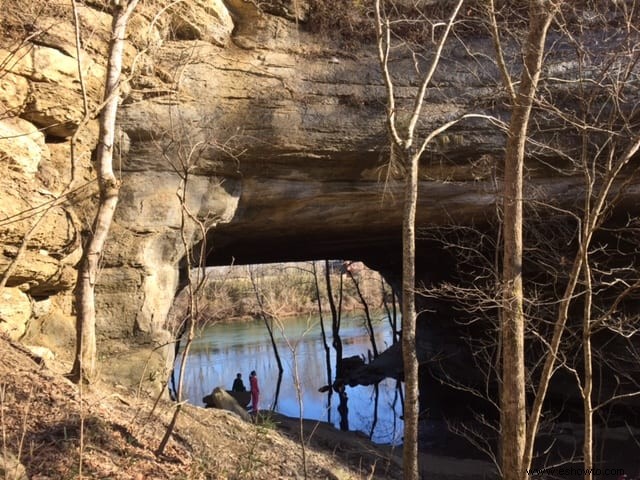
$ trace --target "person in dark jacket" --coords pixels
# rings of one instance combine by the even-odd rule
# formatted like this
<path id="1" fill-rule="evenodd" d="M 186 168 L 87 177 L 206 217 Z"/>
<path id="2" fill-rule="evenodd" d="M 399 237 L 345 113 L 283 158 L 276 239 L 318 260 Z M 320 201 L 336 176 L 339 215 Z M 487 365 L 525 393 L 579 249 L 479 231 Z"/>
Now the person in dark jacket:
<path id="1" fill-rule="evenodd" d="M 246 388 L 241 377 L 241 373 L 237 373 L 236 379 L 235 379 L 233 383 L 232 390 L 234 392 L 245 392 Z"/>

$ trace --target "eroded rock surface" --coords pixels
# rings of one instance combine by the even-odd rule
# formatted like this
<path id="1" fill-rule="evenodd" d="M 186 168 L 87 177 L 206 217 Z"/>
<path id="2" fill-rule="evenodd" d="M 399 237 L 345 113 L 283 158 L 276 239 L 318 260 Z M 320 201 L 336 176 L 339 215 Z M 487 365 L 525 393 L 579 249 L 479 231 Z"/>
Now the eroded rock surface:
<path id="1" fill-rule="evenodd" d="M 115 161 L 122 180 L 120 201 L 104 255 L 97 293 L 99 347 L 104 361 L 103 374 L 137 386 L 141 375 L 139 366 L 150 360 L 143 378 L 160 386 L 171 354 L 156 347 L 171 344 L 166 317 L 187 268 L 186 251 L 205 249 L 209 265 L 325 258 L 361 258 L 394 278 L 398 267 L 403 191 L 402 172 L 389 162 L 384 120 L 385 94 L 374 46 L 347 51 L 300 25 L 309 18 L 309 2 L 228 0 L 201 0 L 173 5 L 159 18 L 143 10 L 132 19 L 125 61 L 130 80 L 123 87 Z M 82 236 L 92 223 L 95 189 L 90 155 L 98 134 L 95 121 L 85 123 L 73 31 L 69 17 L 52 19 L 44 15 L 35 24 L 43 30 L 41 41 L 22 46 L 16 57 L 8 36 L 0 54 L 11 59 L 1 77 L 0 99 L 5 117 L 0 123 L 0 164 L 6 173 L 0 180 L 0 269 L 8 267 L 37 218 L 20 212 L 50 208 L 31 236 L 26 251 L 6 285 L 39 302 L 55 296 L 55 305 L 67 305 L 61 313 L 28 313 L 41 339 L 48 320 L 67 326 L 72 314 L 70 299 Z M 431 143 L 423 157 L 417 226 L 480 224 L 495 216 L 505 134 L 495 122 L 478 118 L 463 120 Z M 507 119 L 492 43 L 485 35 L 463 45 L 458 37 L 447 46 L 426 98 L 418 132 L 423 134 L 468 112 Z M 100 103 L 110 15 L 96 9 L 82 6 L 79 18 L 94 29 L 84 42 L 80 61 L 91 108 Z M 560 205 L 575 202 L 582 192 L 580 177 L 557 174 L 563 160 L 547 154 L 529 160 L 528 201 L 555 199 Z M 394 57 L 393 65 L 399 111 L 412 104 L 416 83 L 414 72 L 422 60 Z M 579 65 L 560 42 L 547 55 L 549 93 L 573 77 Z M 419 267 L 425 275 L 450 264 L 428 241 L 419 250 Z M 542 115 L 536 127 L 553 138 L 553 125 Z M 505 48 L 515 71 L 520 62 L 515 48 Z M 77 134 L 73 177 L 69 138 Z M 634 184 L 630 190 L 630 206 L 640 189 Z M 606 55 L 604 39 L 598 48 Z"/>

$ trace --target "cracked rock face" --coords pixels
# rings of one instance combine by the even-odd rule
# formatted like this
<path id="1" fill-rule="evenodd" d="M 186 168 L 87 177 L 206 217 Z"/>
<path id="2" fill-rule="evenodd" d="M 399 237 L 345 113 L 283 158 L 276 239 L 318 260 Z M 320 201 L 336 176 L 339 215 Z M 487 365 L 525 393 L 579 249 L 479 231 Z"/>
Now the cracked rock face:
<path id="1" fill-rule="evenodd" d="M 402 172 L 390 167 L 384 121 L 385 93 L 374 48 L 348 53 L 338 51 L 283 19 L 259 12 L 251 2 L 226 2 L 236 27 L 228 45 L 199 41 L 190 44 L 167 42 L 157 51 L 154 68 L 165 73 L 162 88 L 134 88 L 118 117 L 127 149 L 122 164 L 127 199 L 121 202 L 117 224 L 154 247 L 145 247 L 142 308 L 132 313 L 140 330 L 159 329 L 178 279 L 176 266 L 184 266 L 184 248 L 166 225 L 177 225 L 179 210 L 172 194 L 178 187 L 179 172 L 189 157 L 191 186 L 187 189 L 199 218 L 207 219 L 206 244 L 199 232 L 189 231 L 190 241 L 197 250 L 205 248 L 209 265 L 328 258 L 360 258 L 383 271 L 394 282 L 399 270 L 403 191 Z M 460 121 L 430 144 L 423 158 L 417 223 L 419 228 L 455 223 L 481 225 L 495 217 L 505 136 L 503 130 L 483 117 Z M 491 59 L 493 48 L 489 38 L 474 38 L 472 45 L 451 44 L 446 49 L 427 96 L 418 129 L 422 135 L 469 111 L 508 120 L 497 70 Z M 553 200 L 559 205 L 574 205 L 584 191 L 579 175 L 557 174 L 563 160 L 541 152 L 528 161 L 527 197 L 531 202 Z M 399 114 L 401 118 L 412 104 L 416 85 L 413 59 L 397 58 L 393 63 Z M 553 74 L 546 87 L 553 92 L 575 74 L 579 64 L 568 56 L 562 43 L 548 53 L 548 69 Z M 420 274 L 431 279 L 442 274 L 431 270 L 448 267 L 438 251 L 425 241 L 418 253 Z M 543 116 L 536 119 L 541 141 L 554 140 L 553 121 Z M 508 48 L 510 59 L 517 69 L 517 50 Z"/>
<path id="2" fill-rule="evenodd" d="M 0 327 L 14 338 L 27 337 L 57 350 L 70 348 L 69 329 L 73 328 L 72 290 L 81 253 L 81 239 L 94 220 L 96 187 L 91 155 L 97 141 L 97 122 L 94 114 L 85 119 L 83 97 L 91 111 L 102 102 L 112 15 L 94 6 L 77 5 L 82 49 L 77 51 L 71 8 L 47 4 L 37 11 L 21 1 L 9 4 L 4 12 L 0 42 L 1 73 L 0 78 L 0 168 L 0 272 L 8 272 L 0 321 Z M 166 344 L 167 336 L 161 318 L 169 307 L 177 284 L 177 263 L 181 257 L 180 206 L 172 204 L 181 179 L 158 170 L 143 177 L 129 174 L 123 181 L 122 225 L 115 224 L 106 250 L 96 301 L 98 308 L 98 341 L 105 354 L 128 350 L 125 344 L 137 333 L 143 343 L 151 340 Z M 124 50 L 125 75 L 130 76 L 133 65 L 138 65 L 132 83 L 123 83 L 122 96 L 147 77 L 155 79 L 151 84 L 162 84 L 165 72 L 155 71 L 153 58 L 145 53 L 158 48 L 165 39 L 198 40 L 227 45 L 234 23 L 221 0 L 204 0 L 170 7 L 161 17 L 140 7 L 130 21 L 129 40 Z M 233 206 L 234 187 L 216 188 L 221 183 L 213 177 L 192 178 L 185 203 L 211 225 L 230 216 L 227 196 Z M 121 366 L 139 377 L 139 366 L 148 356 L 135 351 L 136 367 Z M 159 355 L 151 369 L 164 370 L 164 355 Z M 148 190 L 155 190 L 156 203 L 147 201 Z M 186 241 L 196 233 L 185 230 Z M 51 306 L 43 312 L 43 304 Z M 139 227 L 129 228 L 129 222 Z"/>
<path id="3" fill-rule="evenodd" d="M 137 69 L 123 88 L 116 156 L 122 179 L 120 201 L 104 255 L 97 293 L 99 347 L 106 359 L 105 373 L 130 371 L 132 382 L 138 382 L 139 370 L 132 363 L 168 340 L 166 318 L 186 268 L 185 252 L 205 248 L 209 265 L 325 258 L 361 258 L 380 268 L 397 268 L 403 199 L 402 171 L 389 164 L 384 116 L 386 99 L 374 46 L 346 52 L 295 24 L 308 20 L 310 2 L 272 1 L 262 9 L 248 0 L 199 0 L 173 6 L 156 22 L 144 11 L 133 17 L 125 59 L 128 70 L 136 58 Z M 0 179 L 0 267 L 9 264 L 31 224 L 28 219 L 3 224 L 2 220 L 65 193 L 71 179 L 69 137 L 76 132 L 83 113 L 71 23 L 68 19 L 43 27 L 45 41 L 25 47 L 25 53 L 0 79 L 0 103 L 8 117 L 0 122 L 0 162 L 7 175 Z M 482 223 L 494 216 L 505 136 L 500 128 L 483 118 L 462 121 L 430 143 L 422 160 L 418 226 Z M 90 155 L 96 141 L 97 128 L 93 120 L 79 129 L 73 194 L 64 202 L 55 203 L 36 231 L 8 285 L 42 302 L 47 296 L 70 297 L 82 233 L 91 225 L 95 191 Z M 447 47 L 427 95 L 418 131 L 423 134 L 470 111 L 507 120 L 490 38 L 479 37 L 463 46 L 456 39 Z M 96 28 L 86 39 L 82 64 L 91 106 L 100 102 L 110 15 L 84 6 L 79 13 L 83 22 Z M 529 198 L 573 202 L 582 193 L 579 178 L 554 172 L 558 159 L 541 156 L 529 162 Z M 393 58 L 399 116 L 406 121 L 416 90 L 415 67 L 425 68 L 417 59 Z M 578 65 L 559 44 L 548 54 L 550 92 L 574 74 Z M 73 314 L 69 301 L 59 301 L 67 318 Z M 164 357 L 159 356 L 152 367 L 163 374 Z M 425 265 L 438 256 L 424 247 Z M 505 51 L 517 70 L 516 50 Z M 2 46 L 4 54 L 11 51 L 9 39 Z"/>

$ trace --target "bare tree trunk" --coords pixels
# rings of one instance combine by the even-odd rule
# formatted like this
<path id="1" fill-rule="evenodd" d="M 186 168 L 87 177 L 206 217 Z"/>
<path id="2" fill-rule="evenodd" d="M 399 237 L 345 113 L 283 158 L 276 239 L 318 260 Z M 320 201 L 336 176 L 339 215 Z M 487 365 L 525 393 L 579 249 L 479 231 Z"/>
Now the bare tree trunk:
<path id="1" fill-rule="evenodd" d="M 278 377 L 276 384 L 276 388 L 274 394 L 274 400 L 271 407 L 271 411 L 276 411 L 277 407 L 282 383 L 283 373 L 284 372 L 280 371 L 279 370 Z"/>
<path id="2" fill-rule="evenodd" d="M 529 120 L 540 75 L 547 31 L 553 17 L 547 7 L 535 0 L 530 1 L 529 31 L 525 46 L 524 64 L 518 91 L 515 96 L 506 149 L 504 173 L 503 226 L 503 300 L 501 334 L 502 356 L 502 385 L 500 402 L 501 412 L 501 466 L 503 478 L 507 480 L 523 479 L 528 465 L 524 461 L 527 433 L 525 391 L 526 386 L 524 352 L 524 335 L 525 321 L 523 308 L 522 263 L 523 244 L 522 239 L 523 215 L 523 170 Z"/>
<path id="3" fill-rule="evenodd" d="M 514 110 L 511 130 L 505 158 L 504 187 L 504 197 L 503 304 L 501 339 L 503 359 L 501 394 L 501 429 L 502 475 L 505 480 L 514 480 L 522 478 L 522 460 L 524 456 L 526 420 L 525 389 L 523 293 L 521 272 L 522 260 L 522 183 L 524 152 L 524 144 L 526 140 L 527 111 L 521 110 L 518 116 Z M 511 367 L 504 368 L 505 364 Z"/>
<path id="4" fill-rule="evenodd" d="M 190 308 L 187 321 L 189 326 L 186 329 L 187 335 L 184 349 L 181 357 L 180 368 L 176 390 L 176 400 L 177 404 L 174 410 L 171 420 L 159 445 L 155 452 L 156 457 L 164 454 L 164 451 L 169 441 L 177 423 L 182 407 L 182 397 L 184 378 L 184 373 L 187 360 L 193 340 L 195 336 L 194 327 L 195 322 L 193 317 L 194 313 Z M 178 342 L 182 341 L 178 338 Z"/>
<path id="5" fill-rule="evenodd" d="M 402 349 L 404 370 L 405 392 L 405 427 L 403 449 L 403 477 L 407 479 L 419 479 L 418 462 L 418 425 L 419 407 L 418 364 L 416 346 L 415 265 L 415 223 L 418 189 L 418 175 L 419 159 L 409 153 L 405 160 L 407 164 L 407 172 L 403 210 L 403 219 L 402 240 L 403 244 L 402 307 Z"/>
<path id="6" fill-rule="evenodd" d="M 184 142 L 187 147 L 178 149 L 176 157 L 169 157 L 163 152 L 165 158 L 173 170 L 180 178 L 180 186 L 176 194 L 179 201 L 181 214 L 180 233 L 183 248 L 185 253 L 187 276 L 187 285 L 189 301 L 189 308 L 181 334 L 177 341 L 181 343 L 182 337 L 186 334 L 176 389 L 176 400 L 177 404 L 171 420 L 159 445 L 155 452 L 158 457 L 162 455 L 173 433 L 183 405 L 182 399 L 185 369 L 192 344 L 195 338 L 195 326 L 203 320 L 200 307 L 200 297 L 207 279 L 206 260 L 208 252 L 207 243 L 207 235 L 208 227 L 205 222 L 198 218 L 197 213 L 190 210 L 187 198 L 191 173 L 202 150 L 202 142 L 188 144 L 188 138 L 184 138 L 179 141 Z M 191 230 L 191 226 L 195 227 L 202 241 L 197 251 L 197 264 L 195 260 L 192 245 L 193 234 Z"/>
<path id="7" fill-rule="evenodd" d="M 584 473 L 584 480 L 593 480 L 593 415 L 594 411 L 592 403 L 593 377 L 593 361 L 591 337 L 591 314 L 593 295 L 591 273 L 591 268 L 588 257 L 588 251 L 585 250 L 585 260 L 582 268 L 585 295 L 584 296 L 583 323 L 582 335 L 583 363 L 584 367 L 582 393 L 583 401 L 584 423 L 583 457 Z"/>
<path id="8" fill-rule="evenodd" d="M 298 359 L 298 346 L 301 344 L 299 340 L 292 342 L 286 335 L 284 325 L 278 317 L 274 317 L 275 322 L 280 331 L 281 335 L 290 351 L 293 361 L 292 366 L 293 372 L 293 380 L 299 411 L 298 433 L 300 442 L 303 470 L 303 478 L 308 480 L 307 447 L 305 437 L 304 406 L 303 391 L 300 379 L 300 375 Z M 304 337 L 309 330 L 308 328 L 302 335 Z M 283 375 L 280 372 L 280 377 Z"/>
<path id="9" fill-rule="evenodd" d="M 189 325 L 189 322 L 185 320 L 181 324 L 176 335 L 174 343 L 174 359 L 178 358 L 180 354 L 181 343 L 182 339 L 187 337 Z M 179 397 L 179 390 L 178 383 L 176 380 L 176 369 L 172 368 L 170 379 L 170 385 L 169 392 L 172 399 L 177 402 Z"/>
<path id="10" fill-rule="evenodd" d="M 403 449 L 403 477 L 408 480 L 417 480 L 419 476 L 418 455 L 418 420 L 419 408 L 418 367 L 415 341 L 416 337 L 415 276 L 415 221 L 417 202 L 419 161 L 428 144 L 438 135 L 454 125 L 458 120 L 451 121 L 432 131 L 422 140 L 416 139 L 415 133 L 427 92 L 440 61 L 444 47 L 464 0 L 457 0 L 442 35 L 434 46 L 433 57 L 428 68 L 420 80 L 408 121 L 405 125 L 398 122 L 394 83 L 389 67 L 392 39 L 391 24 L 381 0 L 375 0 L 374 7 L 378 56 L 387 96 L 386 115 L 386 123 L 392 155 L 398 155 L 405 172 L 405 187 L 403 209 L 402 246 L 403 252 L 402 306 L 402 346 L 406 401 L 405 406 L 405 427 Z"/>
<path id="11" fill-rule="evenodd" d="M 75 381 L 90 380 L 96 377 L 95 287 L 100 260 L 118 200 L 120 181 L 116 178 L 113 168 L 113 150 L 115 135 L 116 116 L 118 105 L 123 53 L 127 23 L 139 0 L 113 2 L 114 11 L 105 90 L 105 105 L 99 117 L 99 139 L 97 149 L 97 172 L 100 195 L 98 209 L 93 225 L 92 232 L 84 248 L 79 270 L 75 293 L 76 297 L 76 349 L 74 362 L 70 377 Z"/>

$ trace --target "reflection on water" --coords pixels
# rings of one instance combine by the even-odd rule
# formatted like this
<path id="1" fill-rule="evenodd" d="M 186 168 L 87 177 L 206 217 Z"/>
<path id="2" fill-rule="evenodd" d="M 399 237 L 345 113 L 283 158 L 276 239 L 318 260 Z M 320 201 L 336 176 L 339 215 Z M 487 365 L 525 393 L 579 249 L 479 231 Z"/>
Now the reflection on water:
<path id="1" fill-rule="evenodd" d="M 229 390 L 237 373 L 241 373 L 248 389 L 250 370 L 256 370 L 261 390 L 260 409 L 272 409 L 287 416 L 298 417 L 301 411 L 294 380 L 295 365 L 297 364 L 302 406 L 302 417 L 327 421 L 339 428 L 340 422 L 338 395 L 334 393 L 331 397 L 326 393 L 321 393 L 317 390 L 327 383 L 325 352 L 318 319 L 314 317 L 308 319 L 284 319 L 284 332 L 274 324 L 274 333 L 284 370 L 279 396 L 276 403 L 278 368 L 263 321 L 209 326 L 193 344 L 186 366 L 184 382 L 185 395 L 189 402 L 195 405 L 203 405 L 202 398 L 219 385 Z M 379 384 L 377 402 L 375 386 L 347 387 L 349 429 L 361 431 L 370 436 L 375 443 L 400 443 L 402 435 L 402 409 L 396 380 L 387 379 Z M 341 332 L 343 343 L 344 357 L 366 355 L 370 345 L 362 318 L 348 317 L 342 319 Z M 380 350 L 389 345 L 391 340 L 388 323 L 381 321 L 374 325 L 377 344 Z M 335 354 L 332 349 L 332 372 L 335 376 Z"/>

